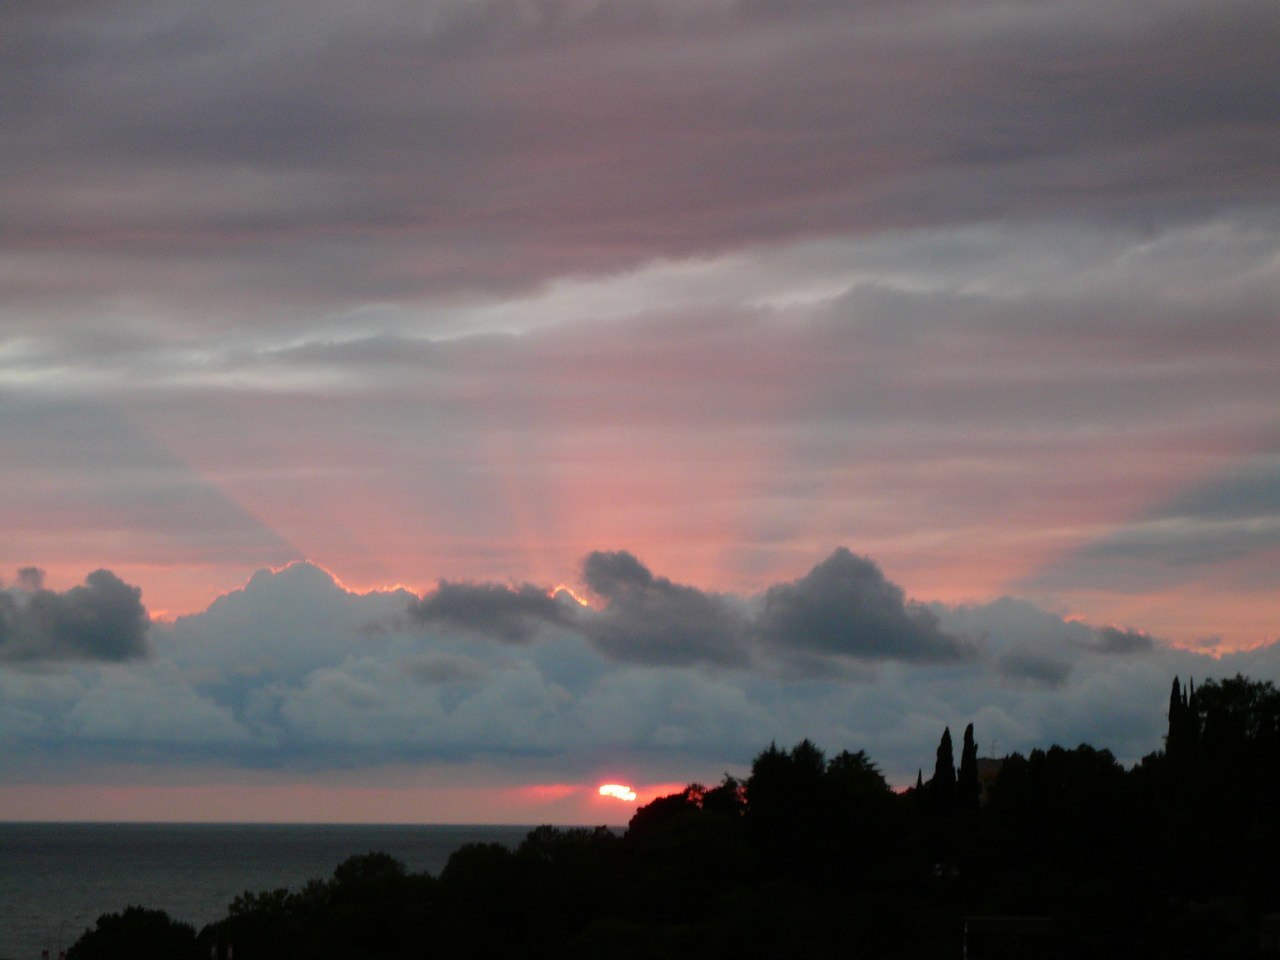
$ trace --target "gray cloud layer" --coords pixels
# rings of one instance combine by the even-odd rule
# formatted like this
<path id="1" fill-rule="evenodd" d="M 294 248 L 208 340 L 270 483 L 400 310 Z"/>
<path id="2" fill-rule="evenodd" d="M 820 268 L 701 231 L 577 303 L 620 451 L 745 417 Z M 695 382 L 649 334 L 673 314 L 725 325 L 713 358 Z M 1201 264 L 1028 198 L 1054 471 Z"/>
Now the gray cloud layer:
<path id="1" fill-rule="evenodd" d="M 0 661 L 42 663 L 53 661 L 121 661 L 145 657 L 150 653 L 147 637 L 150 620 L 141 600 L 141 590 L 125 583 L 108 570 L 99 570 L 88 574 L 83 585 L 59 592 L 44 588 L 42 572 L 29 566 L 19 571 L 16 587 L 0 591 Z"/>
<path id="2" fill-rule="evenodd" d="M 144 287 L 213 316 L 249 318 L 245 296 L 285 304 L 410 296 L 441 290 L 512 288 L 555 276 L 816 235 L 1084 211 L 1103 216 L 1173 218 L 1277 196 L 1271 161 L 1280 145 L 1272 77 L 1278 16 L 1269 0 L 1236 0 L 1211 7 L 1180 1 L 1124 9 L 1090 0 L 1045 7 L 936 0 L 912 5 L 796 4 L 764 11 L 757 3 L 609 3 L 433 2 L 413 8 L 381 0 L 354 9 L 301 3 L 175 8 L 164 4 L 38 5 L 4 11 L 6 113 L 2 235 L 20 288 L 33 301 Z M 74 262 L 74 277 L 60 281 L 52 267 Z M 165 261 L 192 269 L 149 271 Z"/>
<path id="3" fill-rule="evenodd" d="M 141 747 L 161 762 L 297 770 L 478 758 L 573 775 L 606 757 L 662 777 L 671 764 L 741 766 L 769 740 L 814 739 L 869 751 L 901 782 L 911 778 L 945 724 L 974 721 L 985 744 L 997 739 L 1003 751 L 1087 740 L 1131 761 L 1158 747 L 1171 675 L 1280 677 L 1280 643 L 1219 659 L 1179 650 L 1129 631 L 1065 620 L 1023 601 L 1003 600 L 973 607 L 912 606 L 872 562 L 840 549 L 800 579 L 775 586 L 772 600 L 809 631 L 824 610 L 850 633 L 797 635 L 784 644 L 786 657 L 773 655 L 780 638 L 753 641 L 769 607 L 767 599 L 709 594 L 661 579 L 625 552 L 592 554 L 583 575 L 609 603 L 598 611 L 577 609 L 571 624 L 535 604 L 536 631 L 513 637 L 510 620 L 475 613 L 486 604 L 506 612 L 529 588 L 472 589 L 462 592 L 464 616 L 417 619 L 411 631 L 386 627 L 407 609 L 432 609 L 432 594 L 351 593 L 308 563 L 259 574 L 200 614 L 153 626 L 155 656 L 123 664 L 75 657 L 33 672 L 12 659 L 0 663 L 0 730 L 11 782 L 37 775 L 27 760 L 55 756 L 67 763 L 133 758 Z M 81 611 L 129 589 L 100 573 L 70 601 Z M 866 666 L 861 672 L 841 668 L 846 659 Z M 873 628 L 858 649 L 859 628 Z M 810 668 L 793 670 L 792 653 Z M 887 639 L 885 621 L 900 637 Z"/>
<path id="4" fill-rule="evenodd" d="M 1268 560 L 1280 547 L 1280 455 L 1273 452 L 1257 454 L 1231 466 L 1225 475 L 1203 481 L 1142 517 L 1123 525 L 1110 534 L 1025 579 L 1024 586 L 1052 586 L 1069 583 L 1114 589 L 1157 589 L 1190 581 L 1210 571 L 1262 561 L 1261 568 L 1252 572 L 1251 578 L 1268 577 Z"/>

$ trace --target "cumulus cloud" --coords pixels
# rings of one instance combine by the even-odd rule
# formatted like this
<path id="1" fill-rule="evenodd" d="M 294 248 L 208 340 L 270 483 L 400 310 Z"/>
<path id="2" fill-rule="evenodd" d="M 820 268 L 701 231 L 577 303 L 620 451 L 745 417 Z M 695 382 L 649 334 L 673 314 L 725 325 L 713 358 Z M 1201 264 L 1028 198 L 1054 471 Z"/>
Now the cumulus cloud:
<path id="1" fill-rule="evenodd" d="M 147 635 L 150 624 L 149 616 L 141 601 L 141 589 L 125 583 L 109 570 L 97 570 L 87 576 L 83 585 L 59 592 L 44 588 L 42 571 L 30 567 L 20 570 L 16 589 L 0 590 L 0 660 L 37 663 L 55 661 L 121 661 L 146 657 L 150 652 Z"/>
<path id="2" fill-rule="evenodd" d="M 657 576 L 629 551 L 594 551 L 582 561 L 582 578 L 589 591 L 601 602 L 599 608 L 583 607 L 565 597 L 529 584 L 518 587 L 490 583 L 442 584 L 435 591 L 409 602 L 409 619 L 418 626 L 447 625 L 509 643 L 527 643 L 545 627 L 575 633 L 587 638 L 602 654 L 616 661 L 652 665 L 684 666 L 691 665 L 744 668 L 762 660 L 785 661 L 784 668 L 799 673 L 831 671 L 865 678 L 840 658 L 870 661 L 956 662 L 972 655 L 965 642 L 944 632 L 929 609 L 906 602 L 902 589 L 886 580 L 876 565 L 841 548 L 799 581 L 772 586 L 761 598 L 718 595 Z"/>
<path id="3" fill-rule="evenodd" d="M 1095 629 L 1095 639 L 1090 648 L 1105 654 L 1125 654 L 1144 653 L 1150 651 L 1154 645 L 1153 639 L 1142 632 L 1106 626 Z"/>
<path id="4" fill-rule="evenodd" d="M 959 665 L 984 658 L 1002 678 L 1051 686 L 1062 685 L 1079 659 L 1091 655 L 1141 655 L 1154 650 L 1156 639 L 1139 630 L 1067 621 L 1027 603 L 1005 598 L 976 608 L 910 603 L 901 587 L 886 578 L 877 563 L 839 547 L 800 579 L 772 585 L 759 595 L 738 597 L 714 594 L 658 576 L 629 551 L 593 552 L 582 561 L 583 582 L 602 605 L 586 608 L 566 596 L 529 584 L 516 587 L 491 583 L 442 583 L 435 591 L 409 601 L 409 621 L 420 628 L 443 625 L 509 644 L 528 644 L 553 632 L 581 635 L 611 661 L 658 666 L 704 666 L 772 671 L 783 677 L 828 676 L 863 682 L 874 680 L 876 663 Z M 453 658 L 411 668 L 425 681 L 440 682 L 475 674 L 475 663 L 459 669 Z"/>
<path id="5" fill-rule="evenodd" d="M 166 745 L 182 754 L 195 750 L 198 757 L 207 751 L 220 754 L 229 746 L 240 746 L 251 741 L 250 733 L 234 716 L 233 708 L 212 696 L 198 691 L 186 682 L 172 661 L 157 659 L 140 668 L 127 670 L 120 667 L 107 668 L 97 675 L 65 717 L 65 730 L 74 740 L 101 748 L 111 745 L 125 755 L 139 745 Z"/>
<path id="6" fill-rule="evenodd" d="M 491 670 L 483 663 L 473 658 L 456 655 L 438 654 L 434 655 L 419 655 L 407 658 L 401 662 L 407 672 L 421 683 L 429 685 L 439 685 L 464 682 L 478 682 L 484 680 Z"/>
<path id="7" fill-rule="evenodd" d="M 603 610 L 583 616 L 580 628 L 605 653 L 618 660 L 648 664 L 741 666 L 747 662 L 748 625 L 742 614 L 723 598 L 656 576 L 628 551 L 596 552 L 585 557 L 582 567 L 584 581 L 592 592 L 607 602 Z"/>
<path id="8" fill-rule="evenodd" d="M 442 624 L 462 629 L 511 643 L 527 643 L 542 625 L 567 624 L 572 613 L 565 603 L 545 590 L 530 584 L 511 586 L 489 583 L 453 583 L 442 580 L 436 590 L 421 599 L 412 601 L 409 607 L 409 618 L 423 626 Z"/>
<path id="9" fill-rule="evenodd" d="M 858 659 L 897 660 L 921 662 L 958 662 L 973 655 L 966 642 L 941 630 L 936 616 L 925 607 L 908 603 L 901 588 L 887 580 L 875 562 L 841 547 L 799 580 L 770 587 L 764 596 L 764 606 L 756 627 L 764 643 L 784 651 L 789 649 Z"/>
<path id="10" fill-rule="evenodd" d="M 358 594 L 341 587 L 329 572 L 312 563 L 296 562 L 275 570 L 258 570 L 244 586 L 218 597 L 203 611 L 154 628 L 157 646 L 199 673 L 207 684 L 225 684 L 228 691 L 237 689 L 246 676 L 264 682 L 291 681 L 320 666 L 338 661 L 354 652 L 391 650 L 394 639 L 383 629 L 372 629 L 395 621 L 416 598 L 406 590 L 374 591 Z"/>
<path id="11" fill-rule="evenodd" d="M 583 561 L 583 576 L 588 586 L 603 598 L 610 599 L 629 591 L 652 589 L 656 581 L 652 573 L 633 555 L 625 551 L 607 552 L 595 551 Z"/>
<path id="12" fill-rule="evenodd" d="M 261 572 L 199 614 L 153 627 L 155 656 L 144 662 L 69 661 L 58 671 L 17 669 L 21 661 L 0 662 L 0 736 L 11 756 L 126 756 L 143 744 L 149 755 L 175 762 L 308 770 L 409 762 L 477 759 L 529 769 L 580 770 L 625 759 L 632 769 L 741 770 L 764 744 L 812 737 L 833 748 L 867 749 L 896 781 L 906 783 L 928 758 L 942 726 L 975 721 L 982 744 L 1000 743 L 1000 752 L 1082 741 L 1111 748 L 1127 763 L 1160 746 L 1170 677 L 1247 675 L 1280 680 L 1280 643 L 1219 658 L 1176 648 L 1133 629 L 1095 627 L 1011 598 L 975 606 L 911 605 L 871 560 L 838 549 L 806 575 L 753 596 L 718 595 L 666 580 L 628 552 L 597 552 L 583 560 L 582 579 L 603 606 L 549 613 L 521 643 L 504 639 L 511 625 L 500 616 L 469 615 L 465 630 L 443 620 L 420 622 L 403 615 L 419 599 L 403 591 L 358 593 L 344 588 L 311 563 Z M 507 613 L 519 589 L 467 591 L 467 604 L 489 602 Z M 44 588 L 29 576 L 26 595 Z M 796 629 L 789 639 L 776 634 L 786 624 Z M 855 643 L 860 629 L 875 640 Z"/>

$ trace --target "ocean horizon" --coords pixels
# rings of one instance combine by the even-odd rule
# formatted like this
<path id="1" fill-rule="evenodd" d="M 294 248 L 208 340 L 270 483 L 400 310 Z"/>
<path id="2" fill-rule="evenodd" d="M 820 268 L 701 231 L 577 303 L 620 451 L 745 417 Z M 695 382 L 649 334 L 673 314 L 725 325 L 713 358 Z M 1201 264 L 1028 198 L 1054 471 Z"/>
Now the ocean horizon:
<path id="1" fill-rule="evenodd" d="M 0 959 L 5 960 L 38 960 L 46 949 L 54 959 L 106 913 L 116 913 L 133 904 L 160 910 L 199 929 L 223 917 L 234 898 L 244 892 L 299 887 L 312 878 L 328 878 L 336 866 L 350 856 L 379 851 L 401 860 L 409 871 L 438 874 L 454 850 L 469 842 L 496 842 L 514 848 L 535 825 L 282 823 L 72 822 L 0 821 Z"/>

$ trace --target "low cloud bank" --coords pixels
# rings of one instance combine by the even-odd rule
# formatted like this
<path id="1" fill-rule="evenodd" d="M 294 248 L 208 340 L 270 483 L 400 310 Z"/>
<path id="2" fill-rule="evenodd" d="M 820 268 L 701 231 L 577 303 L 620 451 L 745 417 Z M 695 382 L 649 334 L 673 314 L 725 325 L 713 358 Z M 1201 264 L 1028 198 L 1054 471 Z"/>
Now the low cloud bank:
<path id="1" fill-rule="evenodd" d="M 766 743 L 812 739 L 874 753 L 893 782 L 912 781 L 944 725 L 975 722 L 984 756 L 1058 743 L 1105 746 L 1129 763 L 1160 747 L 1170 678 L 1245 675 L 1280 680 L 1280 643 L 1222 656 L 1175 648 L 1134 628 L 1081 623 L 1010 597 L 969 607 L 916 603 L 871 560 L 841 547 L 803 575 L 748 596 L 714 593 L 663 578 L 626 551 L 590 553 L 581 564 L 581 586 L 592 607 L 539 585 L 444 581 L 421 597 L 403 590 L 352 593 L 311 563 L 261 572 L 199 614 L 149 626 L 137 590 L 102 570 L 65 594 L 48 591 L 32 570 L 3 592 L 0 674 L 0 738 L 13 762 L 0 780 L 49 775 L 43 764 L 127 761 L 140 750 L 164 765 L 296 771 L 471 761 L 558 778 L 590 777 L 602 764 L 662 780 L 675 769 L 740 768 Z"/>

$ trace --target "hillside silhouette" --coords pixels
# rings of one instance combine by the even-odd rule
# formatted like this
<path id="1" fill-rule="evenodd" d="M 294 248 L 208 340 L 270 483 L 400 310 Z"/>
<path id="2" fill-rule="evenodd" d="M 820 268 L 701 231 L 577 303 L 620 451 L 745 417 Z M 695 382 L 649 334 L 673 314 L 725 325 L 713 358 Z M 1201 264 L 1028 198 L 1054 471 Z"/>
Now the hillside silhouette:
<path id="1" fill-rule="evenodd" d="M 104 916 L 71 947 L 67 960 L 175 960 L 289 958 L 396 960 L 489 956 L 650 958 L 997 957 L 1274 957 L 1280 850 L 1280 696 L 1273 684 L 1237 678 L 1172 684 L 1165 746 L 1126 771 L 1106 748 L 1055 746 L 1000 758 L 981 758 L 972 724 L 964 731 L 958 767 L 950 729 L 942 731 L 931 776 L 896 794 L 864 751 L 828 754 L 807 739 L 787 749 L 771 744 L 756 757 L 746 780 L 726 776 L 712 787 L 696 783 L 638 808 L 623 835 L 607 829 L 538 827 L 514 850 L 493 843 L 462 846 L 437 876 L 413 873 L 383 852 L 355 856 L 297 890 L 245 892 L 230 905 L 224 918 L 201 931 L 141 906 Z"/>

